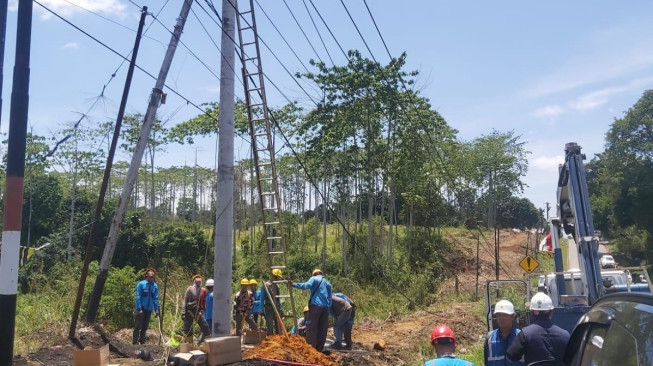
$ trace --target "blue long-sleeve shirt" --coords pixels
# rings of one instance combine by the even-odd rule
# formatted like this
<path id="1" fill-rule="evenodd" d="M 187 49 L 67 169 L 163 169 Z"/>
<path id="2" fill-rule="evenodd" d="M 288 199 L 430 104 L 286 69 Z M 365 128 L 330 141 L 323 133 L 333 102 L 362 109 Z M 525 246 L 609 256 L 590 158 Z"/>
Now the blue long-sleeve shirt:
<path id="1" fill-rule="evenodd" d="M 321 275 L 316 275 L 309 278 L 308 282 L 302 283 L 293 283 L 293 287 L 296 288 L 306 290 L 310 290 L 312 295 L 309 301 L 310 304 L 321 307 L 330 308 L 332 305 L 332 290 L 330 282 L 325 278 Z"/>
<path id="2" fill-rule="evenodd" d="M 262 290 L 257 290 L 253 292 L 254 299 L 254 303 L 252 313 L 255 314 L 259 314 L 263 313 L 264 305 L 264 295 Z"/>
<path id="3" fill-rule="evenodd" d="M 206 297 L 206 308 L 204 314 L 205 319 L 212 319 L 213 303 L 213 292 L 211 291 L 212 292 L 207 292 Z"/>
<path id="4" fill-rule="evenodd" d="M 142 280 L 137 284 L 135 294 L 135 306 L 137 311 L 141 311 L 141 310 L 150 312 L 152 311 L 159 312 L 159 294 L 158 285 L 154 282 L 149 282 L 146 280 Z"/>

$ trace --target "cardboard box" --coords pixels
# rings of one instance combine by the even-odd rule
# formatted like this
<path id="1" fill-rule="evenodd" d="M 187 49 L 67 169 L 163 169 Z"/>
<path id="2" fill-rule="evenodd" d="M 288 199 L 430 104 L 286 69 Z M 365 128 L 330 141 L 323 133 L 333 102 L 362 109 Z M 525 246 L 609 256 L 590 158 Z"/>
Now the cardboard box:
<path id="1" fill-rule="evenodd" d="M 226 336 L 224 337 L 219 337 L 207 339 L 205 342 L 205 348 L 208 352 L 208 366 L 215 366 L 227 364 L 235 362 L 242 361 L 241 341 L 241 337 L 237 336 Z"/>
<path id="2" fill-rule="evenodd" d="M 197 350 L 201 350 L 201 348 L 193 344 L 185 343 L 181 343 L 179 346 L 179 352 L 182 353 L 189 353 L 190 351 Z"/>
<path id="3" fill-rule="evenodd" d="M 177 353 L 172 357 L 177 360 L 179 366 L 207 366 L 207 354 L 199 350 L 193 350 L 189 352 Z"/>
<path id="4" fill-rule="evenodd" d="M 76 350 L 74 354 L 74 366 L 108 366 L 110 359 L 109 345 L 108 344 L 98 349 L 91 349 L 88 347 L 83 350 Z"/>
<path id="5" fill-rule="evenodd" d="M 254 345 L 258 344 L 263 341 L 266 337 L 266 331 L 260 330 L 256 331 L 252 330 L 247 330 L 243 332 L 243 343 L 246 344 L 254 344 Z"/>

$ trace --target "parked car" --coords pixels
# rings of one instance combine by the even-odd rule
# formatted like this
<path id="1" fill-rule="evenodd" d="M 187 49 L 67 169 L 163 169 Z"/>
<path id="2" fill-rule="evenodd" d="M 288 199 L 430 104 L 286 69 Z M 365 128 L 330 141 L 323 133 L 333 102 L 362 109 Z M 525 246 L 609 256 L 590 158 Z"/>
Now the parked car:
<path id="1" fill-rule="evenodd" d="M 567 347 L 564 361 L 566 365 L 621 365 L 625 366 L 648 365 L 653 365 L 653 295 L 644 293 L 616 293 L 605 296 L 596 302 L 591 308 L 580 320 L 574 329 Z"/>
<path id="2" fill-rule="evenodd" d="M 616 267 L 616 263 L 614 259 L 611 255 L 607 254 L 604 254 L 600 259 L 599 261 L 602 268 L 614 268 Z"/>

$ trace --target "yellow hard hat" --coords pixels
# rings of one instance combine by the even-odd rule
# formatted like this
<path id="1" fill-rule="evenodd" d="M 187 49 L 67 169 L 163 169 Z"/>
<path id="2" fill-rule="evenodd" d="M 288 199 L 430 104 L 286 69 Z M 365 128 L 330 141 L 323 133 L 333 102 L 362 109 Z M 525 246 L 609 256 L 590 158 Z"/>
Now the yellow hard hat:
<path id="1" fill-rule="evenodd" d="M 253 279 L 249 280 L 249 285 L 258 285 L 258 283 L 256 279 Z"/>
<path id="2" fill-rule="evenodd" d="M 241 285 L 249 285 L 249 280 L 247 278 L 243 278 L 240 282 Z"/>
<path id="3" fill-rule="evenodd" d="M 272 270 L 272 274 L 279 277 L 282 277 L 282 272 L 281 270 L 277 268 Z"/>
<path id="4" fill-rule="evenodd" d="M 305 306 L 303 310 L 303 312 L 308 312 L 309 310 L 309 306 Z"/>
<path id="5" fill-rule="evenodd" d="M 314 276 L 319 273 L 319 274 L 323 274 L 322 273 L 321 269 L 316 268 L 316 269 L 313 270 L 312 275 Z"/>

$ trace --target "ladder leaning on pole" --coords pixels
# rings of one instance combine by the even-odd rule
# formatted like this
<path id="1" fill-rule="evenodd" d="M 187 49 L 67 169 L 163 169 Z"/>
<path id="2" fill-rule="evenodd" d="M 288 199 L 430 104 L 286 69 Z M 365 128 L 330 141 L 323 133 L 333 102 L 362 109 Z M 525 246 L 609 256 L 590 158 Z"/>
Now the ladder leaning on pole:
<path id="1" fill-rule="evenodd" d="M 255 19 L 253 0 L 238 2 L 248 9 L 237 8 L 237 25 L 239 36 L 240 55 L 242 66 L 242 72 L 253 157 L 263 223 L 264 234 L 266 243 L 268 265 L 271 275 L 273 270 L 278 269 L 287 272 L 287 250 L 281 220 L 281 210 L 278 179 L 275 162 L 274 149 L 274 142 L 267 104 L 264 83 L 264 76 L 261 61 L 258 36 Z M 297 327 L 297 320 L 293 295 L 293 288 L 287 280 L 283 279 L 274 283 L 285 283 L 287 287 L 287 294 L 278 294 L 277 298 L 289 298 L 291 306 L 294 325 Z"/>

